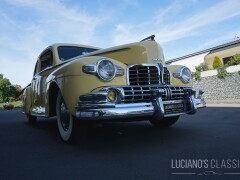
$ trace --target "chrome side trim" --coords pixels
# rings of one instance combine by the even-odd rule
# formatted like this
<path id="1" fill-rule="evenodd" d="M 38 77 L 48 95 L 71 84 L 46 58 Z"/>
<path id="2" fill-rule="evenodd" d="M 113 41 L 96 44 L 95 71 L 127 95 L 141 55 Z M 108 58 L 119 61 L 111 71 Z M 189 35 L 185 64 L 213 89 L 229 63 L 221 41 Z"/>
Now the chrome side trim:
<path id="1" fill-rule="evenodd" d="M 87 64 L 83 66 L 82 67 L 82 71 L 85 73 L 92 74 L 96 74 L 97 70 L 97 66 L 96 63 L 90 63 L 92 64 Z"/>
<path id="2" fill-rule="evenodd" d="M 97 103 L 95 104 L 107 103 L 107 92 L 99 91 L 101 92 L 91 93 L 85 94 L 80 96 L 79 100 L 80 98 L 80 102 L 81 101 L 85 103 Z"/>

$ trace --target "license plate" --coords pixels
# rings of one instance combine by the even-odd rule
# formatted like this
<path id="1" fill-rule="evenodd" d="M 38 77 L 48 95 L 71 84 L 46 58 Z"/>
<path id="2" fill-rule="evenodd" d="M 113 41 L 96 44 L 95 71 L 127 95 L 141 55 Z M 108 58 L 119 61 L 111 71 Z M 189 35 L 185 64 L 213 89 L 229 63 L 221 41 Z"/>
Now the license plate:
<path id="1" fill-rule="evenodd" d="M 171 109 L 178 108 L 182 108 L 183 106 L 182 102 L 181 104 L 175 104 L 165 105 L 165 109 Z"/>
<path id="2" fill-rule="evenodd" d="M 164 105 L 165 114 L 173 114 L 180 113 L 184 112 L 184 104 L 182 103 L 178 103 L 176 104 L 172 104 Z"/>

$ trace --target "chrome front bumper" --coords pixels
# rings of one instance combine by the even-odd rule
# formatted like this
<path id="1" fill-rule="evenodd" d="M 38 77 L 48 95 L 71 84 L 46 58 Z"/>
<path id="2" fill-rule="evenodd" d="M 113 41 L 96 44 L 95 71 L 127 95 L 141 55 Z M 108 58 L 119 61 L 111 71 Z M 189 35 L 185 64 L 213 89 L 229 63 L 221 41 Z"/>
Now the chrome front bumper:
<path id="1" fill-rule="evenodd" d="M 111 103 L 107 103 L 103 100 L 106 99 L 106 92 L 102 92 L 90 93 L 81 97 L 76 108 L 76 118 L 83 120 L 101 120 L 122 119 L 126 119 L 140 117 L 149 117 L 159 119 L 166 117 L 176 116 L 184 114 L 195 114 L 198 108 L 206 107 L 206 104 L 202 96 L 203 92 L 201 90 L 196 98 L 195 95 L 195 91 L 191 90 L 188 94 L 190 95 L 186 99 L 180 100 L 162 100 L 161 95 L 161 91 L 157 90 L 154 92 L 155 100 L 151 102 L 141 103 L 127 103 L 123 104 Z M 176 112 L 168 113 L 166 107 L 171 107 L 172 104 L 174 106 L 178 104 L 182 105 L 184 110 L 180 112 Z M 91 102 L 94 98 L 95 102 Z"/>

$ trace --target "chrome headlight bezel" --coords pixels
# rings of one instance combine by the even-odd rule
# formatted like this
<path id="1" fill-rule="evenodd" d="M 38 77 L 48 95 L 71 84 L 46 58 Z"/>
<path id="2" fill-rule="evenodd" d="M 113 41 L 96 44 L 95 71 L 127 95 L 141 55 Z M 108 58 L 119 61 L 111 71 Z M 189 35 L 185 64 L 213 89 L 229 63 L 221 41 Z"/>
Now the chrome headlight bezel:
<path id="1" fill-rule="evenodd" d="M 82 71 L 85 73 L 90 74 L 94 74 L 98 76 L 102 81 L 109 81 L 113 80 L 116 76 L 123 76 L 124 74 L 124 69 L 121 67 L 114 64 L 111 60 L 112 59 L 106 58 L 101 58 L 103 59 L 99 59 L 96 63 L 87 64 L 82 67 Z M 107 78 L 102 75 L 100 71 L 101 63 L 105 62 L 103 61 L 107 62 L 106 61 L 112 65 L 113 74 L 112 75 L 110 78 Z"/>
<path id="2" fill-rule="evenodd" d="M 175 78 L 182 79 L 180 80 L 184 83 L 188 83 L 192 81 L 192 73 L 190 69 L 184 66 L 182 67 L 178 70 L 173 73 L 173 75 Z"/>
<path id="3" fill-rule="evenodd" d="M 98 74 L 99 78 L 103 80 L 104 81 L 111 81 L 116 75 L 116 67 L 113 62 L 108 59 L 102 59 L 98 61 L 96 67 L 96 73 Z M 102 68 L 106 73 L 107 75 L 109 72 L 108 70 L 108 73 L 106 69 L 105 70 L 103 65 L 102 67 L 102 64 L 105 63 L 107 64 L 108 63 L 108 68 L 109 67 L 113 68 L 111 69 L 112 73 L 111 71 L 111 76 L 107 77 L 103 77 L 105 76 L 103 75 L 100 68 Z M 107 65 L 105 65 L 105 68 L 107 66 Z"/>

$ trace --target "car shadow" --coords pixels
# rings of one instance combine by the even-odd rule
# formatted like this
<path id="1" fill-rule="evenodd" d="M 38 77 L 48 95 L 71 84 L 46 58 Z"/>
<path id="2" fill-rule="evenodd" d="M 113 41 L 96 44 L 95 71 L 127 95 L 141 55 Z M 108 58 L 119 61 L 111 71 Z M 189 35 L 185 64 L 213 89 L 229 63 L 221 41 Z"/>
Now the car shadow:
<path id="1" fill-rule="evenodd" d="M 185 128 L 182 124 L 181 120 L 171 127 L 169 128 L 157 128 L 151 125 L 149 121 L 125 122 L 110 122 L 92 125 L 88 127 L 88 132 L 84 138 L 79 138 L 79 140 L 73 144 L 67 144 L 61 141 L 57 126 L 55 117 L 50 119 L 41 119 L 34 125 L 31 127 L 44 131 L 52 141 L 56 141 L 64 145 L 76 147 L 82 150 L 93 151 L 91 152 L 99 151 L 118 150 L 129 150 L 129 148 L 140 148 L 148 146 L 155 146 L 161 144 L 167 147 L 172 145 L 170 144 L 180 144 L 185 141 L 195 133 L 194 129 Z"/>
<path id="2" fill-rule="evenodd" d="M 138 149 L 148 148 L 157 149 L 162 146 L 164 150 L 172 151 L 179 147 L 191 148 L 194 144 L 197 148 L 201 144 L 205 144 L 206 138 L 210 142 L 214 142 L 214 139 L 220 131 L 219 129 L 229 128 L 233 128 L 237 127 L 239 121 L 237 116 L 232 114 L 240 114 L 240 109 L 235 107 L 208 107 L 203 109 L 198 110 L 197 114 L 191 116 L 189 115 L 185 115 L 181 116 L 178 122 L 169 128 L 162 129 L 154 127 L 147 121 L 125 122 L 107 122 L 90 127 L 85 139 L 79 137 L 79 140 L 74 144 L 67 144 L 62 141 L 59 134 L 55 118 L 48 119 L 44 118 L 40 118 L 35 125 L 23 124 L 30 127 L 24 128 L 29 143 L 33 143 L 36 141 L 42 141 L 46 147 L 50 143 L 59 148 L 72 152 L 76 151 L 76 153 L 83 152 L 88 152 L 93 154 L 97 152 L 107 153 L 111 151 L 120 153 L 126 151 L 130 151 L 137 148 Z M 13 120 L 12 123 L 22 123 L 22 121 Z M 33 135 L 28 137 L 29 133 Z"/>
<path id="3" fill-rule="evenodd" d="M 143 122 L 119 123 L 105 123 L 101 126 L 96 128 L 92 128 L 86 140 L 88 141 L 84 144 L 86 148 L 94 149 L 95 148 L 101 149 L 110 148 L 113 146 L 119 149 L 119 148 L 124 149 L 130 147 L 139 147 L 139 148 L 147 146 L 154 146 L 157 144 L 161 144 L 167 146 L 172 143 L 181 143 L 181 141 L 185 141 L 189 136 L 189 135 L 195 133 L 191 130 L 187 129 L 178 127 L 177 125 L 169 128 L 157 128 L 153 126 L 147 121 L 141 121 Z"/>

